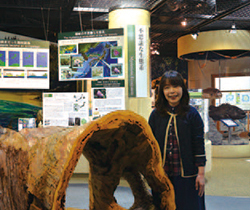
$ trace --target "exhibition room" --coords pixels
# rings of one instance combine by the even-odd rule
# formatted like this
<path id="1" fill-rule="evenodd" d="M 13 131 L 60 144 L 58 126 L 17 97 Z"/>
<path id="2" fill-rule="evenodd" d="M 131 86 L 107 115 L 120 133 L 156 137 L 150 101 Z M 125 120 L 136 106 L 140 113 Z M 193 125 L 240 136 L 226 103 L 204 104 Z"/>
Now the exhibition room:
<path id="1" fill-rule="evenodd" d="M 250 210 L 250 25 L 250 0 L 67 0 L 9 0 L 0 2 L 0 210 L 122 210 L 126 209 L 141 210 Z M 194 194 L 198 201 L 198 207 L 191 198 Z M 190 181 L 195 192 L 186 187 Z"/>

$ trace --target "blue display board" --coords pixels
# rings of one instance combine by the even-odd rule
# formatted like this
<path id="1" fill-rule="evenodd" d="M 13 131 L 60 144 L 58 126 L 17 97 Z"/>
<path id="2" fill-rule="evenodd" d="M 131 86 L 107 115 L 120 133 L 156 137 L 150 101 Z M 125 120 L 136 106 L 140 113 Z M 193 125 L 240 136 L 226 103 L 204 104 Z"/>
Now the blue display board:
<path id="1" fill-rule="evenodd" d="M 31 38 L 8 33 L 8 36 L 7 36 L 5 32 L 0 32 L 0 84 L 0 88 L 13 89 L 49 89 L 49 42 Z M 1 39 L 2 37 L 9 37 L 6 39 Z"/>
<path id="2" fill-rule="evenodd" d="M 59 80 L 71 80 L 94 79 L 122 78 L 124 78 L 124 69 L 123 34 L 123 29 L 108 29 L 106 30 L 89 31 L 77 32 L 63 33 L 59 34 L 58 46 L 59 56 L 58 60 L 59 62 Z"/>

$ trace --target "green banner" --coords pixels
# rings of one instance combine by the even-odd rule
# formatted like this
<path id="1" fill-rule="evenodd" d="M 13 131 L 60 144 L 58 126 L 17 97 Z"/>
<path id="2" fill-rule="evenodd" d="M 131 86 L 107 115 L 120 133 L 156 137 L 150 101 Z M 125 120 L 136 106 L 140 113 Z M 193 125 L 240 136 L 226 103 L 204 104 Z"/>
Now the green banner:
<path id="1" fill-rule="evenodd" d="M 136 61 L 135 42 L 135 26 L 133 25 L 128 25 L 127 28 L 127 32 L 128 50 L 128 96 L 131 97 L 136 97 Z"/>
<path id="2" fill-rule="evenodd" d="M 189 92 L 190 97 L 193 98 L 202 98 L 202 92 Z"/>

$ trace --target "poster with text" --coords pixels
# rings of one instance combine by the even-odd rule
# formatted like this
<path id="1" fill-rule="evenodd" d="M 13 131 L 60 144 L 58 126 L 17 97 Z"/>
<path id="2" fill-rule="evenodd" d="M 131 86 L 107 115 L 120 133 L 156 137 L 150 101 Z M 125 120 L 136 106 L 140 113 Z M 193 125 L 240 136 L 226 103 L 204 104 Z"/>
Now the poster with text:
<path id="1" fill-rule="evenodd" d="M 0 32 L 0 88 L 17 89 L 49 89 L 49 42 L 30 38 L 29 39 L 13 34 L 8 33 L 8 36 L 6 34 L 4 40 L 2 33 L 7 34 L 3 32 Z"/>
<path id="2" fill-rule="evenodd" d="M 58 52 L 59 79 L 60 81 L 73 80 L 78 80 L 89 79 L 96 80 L 100 79 L 117 78 L 124 78 L 124 60 L 123 37 L 123 29 L 107 29 L 103 30 L 89 31 L 76 32 L 60 33 L 58 36 Z"/>
<path id="3" fill-rule="evenodd" d="M 43 125 L 44 127 L 49 126 L 63 126 L 67 127 L 72 126 L 79 126 L 84 124 L 88 122 L 89 120 L 89 106 L 88 104 L 89 100 L 88 93 L 76 92 L 74 93 L 43 93 Z"/>
<path id="4" fill-rule="evenodd" d="M 105 115 L 110 112 L 118 110 L 125 110 L 125 91 L 124 80 L 101 80 L 99 81 L 92 81 L 92 111 L 93 119 L 96 119 Z"/>
<path id="5" fill-rule="evenodd" d="M 242 109 L 247 111 L 250 110 L 250 92 L 248 91 L 243 91 L 239 92 L 222 92 L 222 98 L 220 99 L 216 99 L 216 105 L 218 106 L 223 103 L 228 103 L 232 105 L 234 105 Z"/>
<path id="6" fill-rule="evenodd" d="M 34 118 L 18 118 L 18 131 L 19 131 L 25 128 L 35 128 L 36 126 L 36 119 Z"/>

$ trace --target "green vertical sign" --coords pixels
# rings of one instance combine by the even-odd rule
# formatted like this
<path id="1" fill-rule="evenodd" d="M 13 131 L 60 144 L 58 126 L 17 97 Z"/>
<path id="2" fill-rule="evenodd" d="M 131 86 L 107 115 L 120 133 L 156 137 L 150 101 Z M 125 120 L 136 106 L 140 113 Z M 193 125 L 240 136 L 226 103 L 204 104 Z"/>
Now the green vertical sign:
<path id="1" fill-rule="evenodd" d="M 135 60 L 136 62 L 135 42 L 135 26 L 133 25 L 128 25 L 127 28 L 127 34 L 128 52 L 128 96 L 131 97 L 136 97 L 136 65 Z"/>

